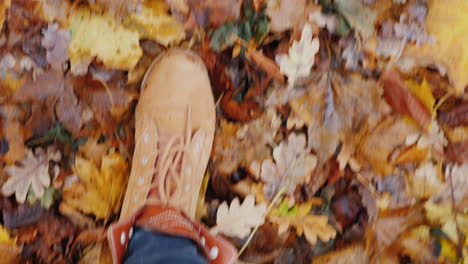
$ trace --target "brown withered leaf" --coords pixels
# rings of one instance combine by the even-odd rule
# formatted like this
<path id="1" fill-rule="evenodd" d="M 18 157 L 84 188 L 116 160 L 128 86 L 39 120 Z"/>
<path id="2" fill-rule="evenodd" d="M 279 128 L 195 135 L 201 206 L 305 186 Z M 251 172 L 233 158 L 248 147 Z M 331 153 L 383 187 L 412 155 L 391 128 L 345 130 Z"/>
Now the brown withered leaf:
<path id="1" fill-rule="evenodd" d="M 261 161 L 270 156 L 270 150 L 267 144 L 272 143 L 277 131 L 281 124 L 281 120 L 274 109 L 268 109 L 261 117 L 242 126 L 238 124 L 221 120 L 220 126 L 217 130 L 215 136 L 213 149 L 212 160 L 216 165 L 217 169 L 223 174 L 228 175 L 235 171 L 240 166 L 248 167 L 254 160 Z"/>
<path id="2" fill-rule="evenodd" d="M 4 159 L 7 164 L 13 164 L 17 161 L 23 158 L 26 154 L 27 150 L 24 144 L 25 140 L 28 136 L 25 132 L 24 128 L 21 123 L 19 119 L 20 112 L 18 108 L 12 105 L 4 105 L 0 109 L 1 116 L 4 118 L 2 124 L 3 125 L 2 130 L 5 139 L 8 143 L 9 148 L 7 153 L 5 154 Z"/>
<path id="3" fill-rule="evenodd" d="M 403 144 L 407 135 L 417 131 L 417 127 L 401 118 L 393 116 L 391 116 L 382 120 L 377 126 L 367 133 L 359 143 L 355 151 L 355 158 L 359 160 L 361 164 L 368 163 L 371 165 L 374 170 L 383 175 L 387 175 L 393 171 L 394 167 L 390 165 L 388 159 L 391 152 L 398 146 Z"/>
<path id="4" fill-rule="evenodd" d="M 371 223 L 366 234 L 366 244 L 367 252 L 375 259 L 379 259 L 384 251 L 395 242 L 402 233 L 408 229 L 423 222 L 423 214 L 421 208 L 417 207 L 405 208 L 393 210 L 389 210 L 383 213 L 380 213 L 376 220 Z"/>
<path id="5" fill-rule="evenodd" d="M 21 243 L 25 243 L 24 245 L 22 254 L 23 258 L 29 260 L 34 259 L 39 263 L 66 263 L 68 251 L 68 246 L 73 241 L 75 234 L 75 227 L 67 220 L 49 213 L 46 217 L 42 218 L 35 227 L 36 239 L 29 241 L 22 241 L 22 236 L 20 235 L 17 240 Z M 30 232 L 27 227 L 23 231 Z"/>
<path id="6" fill-rule="evenodd" d="M 468 140 L 465 141 L 453 144 L 449 144 L 446 148 L 445 153 L 445 157 L 449 160 L 451 161 L 459 164 L 468 163 Z"/>
<path id="7" fill-rule="evenodd" d="M 381 78 L 383 82 L 384 86 L 384 97 L 387 102 L 391 105 L 394 111 L 401 114 L 410 116 L 419 124 L 422 129 L 427 129 L 431 121 L 431 114 L 429 110 L 416 96 L 412 94 L 407 85 L 403 80 L 400 75 L 396 70 L 390 69 L 386 69 L 382 74 Z"/>
<path id="8" fill-rule="evenodd" d="M 438 115 L 438 119 L 440 123 L 450 127 L 464 126 L 468 126 L 468 102 L 465 102 L 447 111 L 443 111 Z"/>
<path id="9" fill-rule="evenodd" d="M 188 0 L 189 6 L 193 16 L 197 22 L 201 26 L 207 26 L 216 27 L 222 24 L 227 21 L 235 20 L 239 18 L 241 13 L 241 6 L 244 1 L 238 0 L 227 0 L 223 1 L 213 0 L 207 0 L 203 1 L 195 0 Z"/>
<path id="10" fill-rule="evenodd" d="M 337 264 L 358 263 L 368 263 L 369 259 L 365 251 L 365 247 L 363 243 L 356 243 L 332 252 L 321 255 L 314 257 L 312 263 L 317 264 Z"/>
<path id="11" fill-rule="evenodd" d="M 125 113 L 135 97 L 135 94 L 127 91 L 126 86 L 123 82 L 123 72 L 111 72 L 111 74 L 107 80 L 98 75 L 94 75 L 94 78 L 89 75 L 82 77 L 76 77 L 72 79 L 74 89 L 82 105 L 87 105 L 92 110 L 94 119 L 100 126 L 104 133 L 108 134 L 112 134 L 115 130 L 124 113 Z"/>

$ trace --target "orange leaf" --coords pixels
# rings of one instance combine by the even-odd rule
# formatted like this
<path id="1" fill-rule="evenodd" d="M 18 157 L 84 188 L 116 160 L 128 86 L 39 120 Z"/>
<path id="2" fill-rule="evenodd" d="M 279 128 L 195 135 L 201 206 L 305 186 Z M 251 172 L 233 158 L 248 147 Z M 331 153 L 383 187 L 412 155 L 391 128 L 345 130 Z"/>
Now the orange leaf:
<path id="1" fill-rule="evenodd" d="M 400 154 L 396 160 L 395 160 L 394 164 L 397 165 L 404 163 L 408 163 L 413 162 L 418 163 L 424 161 L 426 158 L 428 153 L 427 148 L 418 148 L 416 144 Z"/>

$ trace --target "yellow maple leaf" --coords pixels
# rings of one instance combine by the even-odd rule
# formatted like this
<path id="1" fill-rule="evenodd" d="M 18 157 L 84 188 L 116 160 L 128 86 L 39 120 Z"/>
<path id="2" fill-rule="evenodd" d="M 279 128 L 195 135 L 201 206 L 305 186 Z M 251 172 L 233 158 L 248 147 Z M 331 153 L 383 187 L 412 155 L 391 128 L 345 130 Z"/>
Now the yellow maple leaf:
<path id="1" fill-rule="evenodd" d="M 15 245 L 16 245 L 16 238 L 11 238 L 7 230 L 1 225 L 0 226 L 0 244 Z"/>
<path id="2" fill-rule="evenodd" d="M 79 180 L 71 185 L 64 188 L 63 193 L 64 202 L 68 205 L 85 213 L 91 213 L 95 215 L 97 219 L 107 219 L 110 215 L 118 213 L 120 209 L 128 175 L 127 171 L 128 167 L 127 163 L 121 155 L 117 153 L 113 153 L 102 157 L 100 169 L 91 161 L 85 159 L 79 156 L 76 157 L 73 169 L 74 173 L 78 176 Z"/>
<path id="3" fill-rule="evenodd" d="M 424 79 L 421 84 L 415 82 L 410 80 L 406 82 L 410 90 L 428 109 L 431 113 L 434 118 L 435 112 L 435 108 L 434 110 L 435 103 L 435 99 L 433 95 L 432 90 L 429 84 L 426 79 Z"/>
<path id="4" fill-rule="evenodd" d="M 419 63 L 424 65 L 433 64 L 437 64 L 443 66 L 447 71 L 448 76 L 455 88 L 455 91 L 459 94 L 463 93 L 465 87 L 468 83 L 468 76 L 466 72 L 468 69 L 468 47 L 466 44 L 468 41 L 468 36 L 466 33 L 468 30 L 468 1 L 464 0 L 453 0 L 449 1 L 443 0 L 428 0 L 428 12 L 426 20 L 426 27 L 428 34 L 433 35 L 436 39 L 436 44 L 425 44 L 421 46 L 412 46 L 407 48 L 405 54 L 415 59 Z"/>
<path id="5" fill-rule="evenodd" d="M 95 57 L 102 62 L 106 67 L 124 70 L 130 70 L 135 66 L 142 55 L 142 50 L 139 45 L 139 34 L 126 28 L 117 22 L 114 17 L 107 13 L 99 14 L 93 14 L 89 8 L 81 7 L 73 11 L 69 18 L 69 27 L 72 33 L 72 40 L 69 47 L 69 51 L 72 71 L 84 64 L 89 64 Z"/>
<path id="6" fill-rule="evenodd" d="M 150 1 L 146 0 L 143 4 L 139 12 L 131 14 L 125 24 L 130 28 L 136 29 L 139 33 L 141 38 L 148 38 L 154 40 L 163 45 L 166 46 L 172 43 L 183 40 L 185 36 L 183 25 L 167 13 L 169 8 L 164 0 L 154 0 Z"/>

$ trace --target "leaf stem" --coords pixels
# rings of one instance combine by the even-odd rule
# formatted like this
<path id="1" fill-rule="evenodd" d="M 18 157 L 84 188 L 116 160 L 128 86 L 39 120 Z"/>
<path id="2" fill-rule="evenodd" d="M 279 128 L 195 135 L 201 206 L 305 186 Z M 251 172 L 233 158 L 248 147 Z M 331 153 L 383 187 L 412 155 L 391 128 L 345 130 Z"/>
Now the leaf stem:
<path id="1" fill-rule="evenodd" d="M 282 187 L 276 194 L 267 209 L 265 213 L 265 219 L 266 217 L 272 209 L 273 207 L 278 201 L 284 193 L 285 193 L 286 189 L 285 187 Z M 239 258 L 246 249 L 250 243 L 261 224 L 257 224 L 259 225 L 256 225 L 252 232 L 250 234 L 247 240 L 239 251 L 237 257 Z"/>

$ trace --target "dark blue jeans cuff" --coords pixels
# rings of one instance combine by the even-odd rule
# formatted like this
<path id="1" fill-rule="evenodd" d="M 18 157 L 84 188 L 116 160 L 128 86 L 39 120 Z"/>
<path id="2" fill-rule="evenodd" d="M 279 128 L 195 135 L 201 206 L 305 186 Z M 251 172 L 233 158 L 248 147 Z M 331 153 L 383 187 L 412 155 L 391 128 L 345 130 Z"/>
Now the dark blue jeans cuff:
<path id="1" fill-rule="evenodd" d="M 186 264 L 204 264 L 208 263 L 195 242 L 188 238 L 180 237 L 157 233 L 138 227 L 134 227 L 134 233 L 129 244 L 124 261 L 125 264 L 144 264 L 142 263 L 161 264 L 175 263 Z"/>

